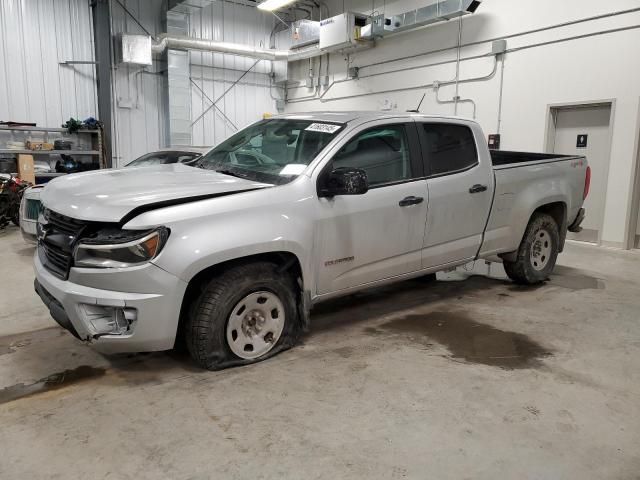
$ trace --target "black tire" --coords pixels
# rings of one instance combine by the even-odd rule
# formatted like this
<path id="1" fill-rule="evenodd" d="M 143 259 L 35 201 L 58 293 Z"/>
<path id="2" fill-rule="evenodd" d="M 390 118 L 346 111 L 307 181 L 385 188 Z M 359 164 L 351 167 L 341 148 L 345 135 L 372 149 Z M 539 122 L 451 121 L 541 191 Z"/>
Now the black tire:
<path id="1" fill-rule="evenodd" d="M 515 261 L 503 260 L 505 272 L 516 283 L 526 285 L 532 285 L 540 283 L 546 280 L 554 269 L 558 254 L 560 241 L 559 228 L 554 218 L 546 214 L 536 213 L 531 218 L 519 247 Z M 548 255 L 539 254 L 541 248 L 548 248 Z M 532 257 L 532 248 L 534 252 Z"/>
<path id="2" fill-rule="evenodd" d="M 270 357 L 294 345 L 297 341 L 301 331 L 297 305 L 297 289 L 295 279 L 287 272 L 279 272 L 277 265 L 266 261 L 239 265 L 228 269 L 217 275 L 208 283 L 192 306 L 185 327 L 184 334 L 188 351 L 195 362 L 205 369 L 217 370 L 233 366 L 254 363 Z M 285 311 L 284 327 L 280 336 L 271 349 L 262 356 L 252 359 L 241 358 L 233 353 L 227 341 L 226 328 L 233 308 L 248 295 L 262 291 L 270 292 L 277 296 Z"/>
<path id="3" fill-rule="evenodd" d="M 15 226 L 19 227 L 20 226 L 19 209 L 14 209 L 11 216 L 11 220 Z"/>
<path id="4" fill-rule="evenodd" d="M 431 273 L 415 278 L 414 280 L 421 283 L 428 284 L 433 283 L 437 281 L 436 273 Z"/>

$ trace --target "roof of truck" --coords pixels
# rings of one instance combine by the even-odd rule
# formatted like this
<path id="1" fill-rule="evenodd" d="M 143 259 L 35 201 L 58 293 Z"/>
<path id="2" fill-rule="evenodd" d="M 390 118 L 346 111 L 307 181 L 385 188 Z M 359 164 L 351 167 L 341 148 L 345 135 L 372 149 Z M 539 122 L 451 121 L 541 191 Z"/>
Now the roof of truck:
<path id="1" fill-rule="evenodd" d="M 369 111 L 336 111 L 332 112 L 326 111 L 318 112 L 306 112 L 283 114 L 277 115 L 271 118 L 304 119 L 326 122 L 349 123 L 353 121 L 365 122 L 366 121 L 390 118 L 446 118 L 460 120 L 470 120 L 468 119 L 459 117 L 438 115 L 431 115 L 409 112 L 391 112 Z"/>

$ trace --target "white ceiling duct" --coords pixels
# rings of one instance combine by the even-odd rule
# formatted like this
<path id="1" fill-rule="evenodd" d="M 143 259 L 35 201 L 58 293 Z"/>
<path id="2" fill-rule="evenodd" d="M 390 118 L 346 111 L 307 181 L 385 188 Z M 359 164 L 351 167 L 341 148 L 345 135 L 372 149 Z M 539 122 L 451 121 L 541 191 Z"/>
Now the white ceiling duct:
<path id="1" fill-rule="evenodd" d="M 399 32 L 417 28 L 463 16 L 474 13 L 481 4 L 481 0 L 441 0 L 428 6 L 406 12 L 389 18 L 385 18 L 384 29 L 386 34 Z"/>
<path id="2" fill-rule="evenodd" d="M 425 26 L 431 24 L 474 13 L 480 4 L 482 0 L 441 0 L 431 5 L 388 18 L 381 15 L 366 18 L 371 22 L 363 27 L 357 27 L 353 23 L 352 28 L 358 29 L 359 35 L 358 41 L 353 41 L 352 46 L 357 48 L 372 45 L 371 39 Z M 307 59 L 335 51 L 341 48 L 326 48 L 320 49 L 318 45 L 294 50 L 281 50 L 260 48 L 248 45 L 217 41 L 165 34 L 161 34 L 152 45 L 152 53 L 160 53 L 167 49 L 209 51 L 272 61 L 285 61 L 289 62 Z M 327 19 L 323 21 L 331 23 L 332 19 Z M 324 34 L 320 28 L 320 38 Z"/>
<path id="3" fill-rule="evenodd" d="M 274 61 L 293 61 L 306 59 L 323 54 L 317 46 L 304 49 L 299 49 L 295 51 L 270 49 L 259 48 L 248 45 L 194 38 L 191 37 L 162 34 L 152 46 L 152 53 L 160 53 L 167 49 L 209 51 Z"/>

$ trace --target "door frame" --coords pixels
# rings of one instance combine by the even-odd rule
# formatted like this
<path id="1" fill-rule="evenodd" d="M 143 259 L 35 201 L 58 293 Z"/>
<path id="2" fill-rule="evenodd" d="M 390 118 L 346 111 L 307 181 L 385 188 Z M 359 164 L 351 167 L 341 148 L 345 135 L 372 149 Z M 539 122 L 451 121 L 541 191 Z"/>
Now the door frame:
<path id="1" fill-rule="evenodd" d="M 634 148 L 636 155 L 633 162 L 633 173 L 631 177 L 631 185 L 629 199 L 629 206 L 626 224 L 627 231 L 625 237 L 625 249 L 631 249 L 640 248 L 640 244 L 636 245 L 637 228 L 640 222 L 639 218 L 640 214 L 640 100 L 638 103 L 638 111 L 636 125 L 637 133 Z"/>
<path id="2" fill-rule="evenodd" d="M 607 189 L 605 193 L 605 213 L 603 213 L 603 218 L 598 230 L 597 245 L 601 245 L 610 246 L 618 248 L 626 248 L 626 245 L 610 245 L 611 242 L 603 242 L 602 237 L 602 232 L 604 225 L 604 216 L 606 212 L 606 207 L 608 188 L 608 181 L 610 170 L 612 145 L 616 107 L 616 98 L 611 99 L 591 100 L 572 102 L 564 102 L 547 104 L 546 111 L 544 144 L 542 145 L 544 153 L 553 153 L 555 144 L 556 122 L 556 112 L 563 110 L 573 110 L 581 108 L 606 107 L 610 108 L 609 128 L 608 137 L 609 144 L 608 159 L 606 169 Z"/>
<path id="3" fill-rule="evenodd" d="M 313 168 L 309 176 L 314 187 L 314 197 L 317 202 L 329 201 L 325 198 L 320 198 L 317 194 L 318 186 L 322 176 L 332 164 L 333 160 L 343 147 L 358 136 L 372 129 L 390 126 L 400 125 L 405 129 L 409 150 L 411 167 L 417 169 L 416 176 L 406 180 L 376 185 L 368 189 L 371 191 L 394 187 L 400 185 L 420 182 L 424 183 L 428 209 L 428 193 L 424 169 L 424 165 L 417 125 L 414 119 L 405 117 L 390 117 L 386 118 L 371 120 L 358 124 L 351 128 L 346 128 L 340 132 L 340 138 L 322 157 Z M 313 302 L 345 295 L 375 285 L 382 284 L 390 279 L 409 276 L 421 271 L 421 265 L 416 270 L 386 277 L 339 289 L 320 293 L 321 276 L 321 261 L 316 259 L 316 271 L 314 276 L 313 297 Z M 314 229 L 314 248 L 318 250 L 316 231 L 317 227 L 318 217 Z M 424 243 L 424 227 L 423 229 L 422 243 Z M 413 144 L 410 142 L 413 137 Z"/>

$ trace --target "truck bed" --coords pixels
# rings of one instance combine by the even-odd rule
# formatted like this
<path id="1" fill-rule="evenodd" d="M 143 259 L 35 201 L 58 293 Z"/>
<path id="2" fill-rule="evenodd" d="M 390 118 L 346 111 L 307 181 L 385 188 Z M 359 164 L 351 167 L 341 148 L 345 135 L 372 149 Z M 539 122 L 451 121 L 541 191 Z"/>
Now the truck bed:
<path id="1" fill-rule="evenodd" d="M 525 164 L 537 162 L 544 163 L 565 160 L 578 157 L 571 155 L 564 155 L 540 153 L 518 152 L 512 151 L 490 150 L 491 159 L 494 167 L 504 167 L 506 166 L 517 167 Z"/>

